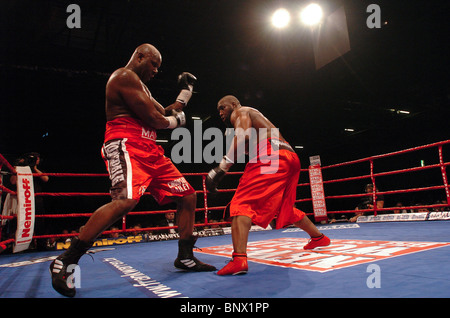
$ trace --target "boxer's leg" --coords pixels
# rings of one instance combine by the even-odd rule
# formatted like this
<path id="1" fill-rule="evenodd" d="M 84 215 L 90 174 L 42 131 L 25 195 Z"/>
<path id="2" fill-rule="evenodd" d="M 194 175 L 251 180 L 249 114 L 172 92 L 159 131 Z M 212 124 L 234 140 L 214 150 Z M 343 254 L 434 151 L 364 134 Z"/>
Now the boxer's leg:
<path id="1" fill-rule="evenodd" d="M 177 203 L 177 212 L 176 214 L 180 239 L 187 239 L 191 237 L 193 232 L 195 218 L 196 198 L 196 193 L 192 193 L 183 197 L 172 197 L 171 199 Z"/>
<path id="2" fill-rule="evenodd" d="M 328 246 L 330 243 L 330 239 L 319 231 L 315 225 L 311 222 L 309 218 L 305 216 L 299 221 L 293 224 L 297 227 L 298 227 L 303 230 L 310 235 L 311 238 L 308 243 L 304 247 L 304 249 L 313 249 L 317 247 L 324 246 Z"/>
<path id="3" fill-rule="evenodd" d="M 174 266 L 179 269 L 195 271 L 214 271 L 217 269 L 213 266 L 199 261 L 193 254 L 193 250 L 197 237 L 193 237 L 193 231 L 195 218 L 196 196 L 195 192 L 182 197 L 172 197 L 171 199 L 177 203 L 177 216 L 178 230 L 180 237 L 178 244 L 179 248 L 177 257 L 174 263 Z"/>
<path id="4" fill-rule="evenodd" d="M 240 215 L 233 217 L 231 226 L 232 234 L 233 249 L 235 253 L 246 254 L 248 238 L 248 236 L 252 223 L 251 218 L 243 215 Z"/>
<path id="5" fill-rule="evenodd" d="M 310 237 L 318 237 L 322 235 L 322 234 L 317 228 L 310 220 L 307 216 L 305 216 L 299 221 L 293 224 L 295 226 L 301 229 L 310 235 Z"/>
<path id="6" fill-rule="evenodd" d="M 138 202 L 130 199 L 123 199 L 121 200 L 115 200 L 97 209 L 87 222 L 83 227 L 78 238 L 73 238 L 69 249 L 56 258 L 50 265 L 50 271 L 52 278 L 52 285 L 54 289 L 64 296 L 73 297 L 76 292 L 75 287 L 70 284 L 67 280 L 74 269 L 70 269 L 70 265 L 76 265 L 80 259 L 92 245 L 95 238 L 116 221 L 133 209 Z"/>
<path id="7" fill-rule="evenodd" d="M 233 217 L 231 226 L 232 230 L 233 251 L 232 255 L 232 259 L 227 265 L 217 272 L 218 275 L 234 275 L 243 274 L 247 273 L 248 269 L 247 255 L 246 251 L 247 251 L 248 234 L 252 224 L 252 221 L 250 217 L 242 215 L 238 215 Z"/>
<path id="8" fill-rule="evenodd" d="M 80 232 L 79 239 L 84 242 L 89 242 L 94 240 L 105 230 L 133 209 L 136 205 L 138 201 L 131 199 L 122 199 L 118 200 L 115 200 L 98 208 L 90 218 L 87 223 L 83 226 Z"/>

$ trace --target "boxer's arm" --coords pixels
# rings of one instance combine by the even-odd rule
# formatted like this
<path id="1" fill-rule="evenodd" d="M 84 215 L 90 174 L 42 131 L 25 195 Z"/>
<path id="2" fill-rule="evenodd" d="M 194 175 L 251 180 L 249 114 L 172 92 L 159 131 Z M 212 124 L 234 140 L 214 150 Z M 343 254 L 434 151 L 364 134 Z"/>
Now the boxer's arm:
<path id="1" fill-rule="evenodd" d="M 174 110 L 178 112 L 178 111 L 182 111 L 185 106 L 185 105 L 180 102 L 176 102 L 170 105 L 165 108 L 163 108 L 164 114 L 167 116 L 171 114 L 172 114 L 173 109 Z"/>
<path id="2" fill-rule="evenodd" d="M 163 107 L 152 95 L 148 89 L 145 85 L 141 84 L 142 85 L 144 90 L 150 98 L 153 103 L 153 104 L 157 111 L 163 115 L 163 116 L 167 116 L 171 115 L 172 112 L 169 110 L 168 109 L 170 106 L 166 108 Z M 181 111 L 183 106 L 181 103 L 177 103 L 181 105 L 180 106 L 177 110 Z"/>
<path id="3" fill-rule="evenodd" d="M 194 85 L 197 79 L 194 75 L 188 72 L 182 72 L 178 77 L 178 84 L 181 90 L 174 103 L 170 105 L 164 109 L 164 113 L 166 116 L 174 113 L 174 112 L 181 112 L 183 108 L 187 105 L 192 95 Z"/>
<path id="4" fill-rule="evenodd" d="M 163 116 L 166 115 L 165 109 L 164 108 L 158 101 L 151 96 L 150 98 L 153 104 L 157 111 L 163 115 Z"/>
<path id="5" fill-rule="evenodd" d="M 118 90 L 126 105 L 146 124 L 156 129 L 174 128 L 173 116 L 165 117 L 157 108 L 158 106 L 154 103 L 154 99 L 146 92 L 138 76 L 131 71 L 129 72 L 124 72 L 116 77 L 116 83 Z"/>
<path id="6" fill-rule="evenodd" d="M 250 128 L 252 127 L 252 121 L 250 116 L 247 111 L 236 111 L 232 113 L 230 120 L 235 130 L 235 135 L 230 146 L 226 155 L 226 159 L 232 162 L 236 162 L 237 158 L 245 154 L 246 149 L 248 145 L 249 139 L 250 137 L 248 133 Z"/>
<path id="7" fill-rule="evenodd" d="M 152 97 L 151 98 L 157 110 L 163 115 L 168 116 L 174 113 L 174 111 L 179 112 L 186 106 L 192 95 L 193 87 L 197 79 L 195 76 L 187 72 L 182 72 L 178 77 L 178 84 L 181 90 L 175 102 L 172 104 L 164 108 L 163 106 Z"/>
<path id="8" fill-rule="evenodd" d="M 206 189 L 211 193 L 216 193 L 218 184 L 219 184 L 239 156 L 243 155 L 246 147 L 246 143 L 248 143 L 249 137 L 248 133 L 250 128 L 252 127 L 252 122 L 249 113 L 245 111 L 236 111 L 232 113 L 230 120 L 235 129 L 235 135 L 228 151 L 218 166 L 211 170 L 208 174 L 205 180 Z"/>
<path id="9" fill-rule="evenodd" d="M 175 111 L 179 112 L 183 110 L 183 108 L 185 105 L 179 102 L 176 102 L 164 108 L 161 104 L 152 97 L 152 100 L 154 104 L 156 109 L 163 115 L 166 116 L 170 116 L 173 112 L 171 111 Z"/>

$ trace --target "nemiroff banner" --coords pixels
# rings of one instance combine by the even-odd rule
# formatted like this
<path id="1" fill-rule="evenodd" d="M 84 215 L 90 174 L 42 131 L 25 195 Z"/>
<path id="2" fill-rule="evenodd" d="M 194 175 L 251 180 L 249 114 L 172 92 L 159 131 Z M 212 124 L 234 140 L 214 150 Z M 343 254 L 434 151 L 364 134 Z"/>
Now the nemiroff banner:
<path id="1" fill-rule="evenodd" d="M 34 195 L 33 178 L 31 170 L 29 166 L 22 167 L 16 167 L 17 175 L 17 198 L 18 202 L 17 223 L 17 227 L 15 241 L 15 245 L 12 252 L 15 253 L 28 249 L 33 237 L 35 217 L 35 206 Z"/>
<path id="2" fill-rule="evenodd" d="M 325 199 L 321 169 L 320 156 L 315 156 L 310 158 L 310 164 L 311 164 L 309 168 L 310 184 L 312 199 L 314 214 L 315 221 L 327 220 L 327 212 Z"/>

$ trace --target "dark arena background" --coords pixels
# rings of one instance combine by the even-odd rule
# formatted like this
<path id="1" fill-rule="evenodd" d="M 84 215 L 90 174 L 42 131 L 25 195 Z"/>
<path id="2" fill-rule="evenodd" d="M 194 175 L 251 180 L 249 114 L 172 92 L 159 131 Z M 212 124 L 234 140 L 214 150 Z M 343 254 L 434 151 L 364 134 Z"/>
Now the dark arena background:
<path id="1" fill-rule="evenodd" d="M 162 64 L 156 77 L 146 83 L 154 98 L 165 107 L 173 103 L 179 92 L 177 76 L 186 70 L 197 77 L 193 95 L 186 109 L 186 127 L 193 136 L 210 128 L 226 129 L 217 112 L 217 101 L 228 93 L 237 96 L 243 105 L 257 108 L 274 123 L 299 156 L 302 169 L 298 183 L 296 204 L 331 240 L 330 246 L 307 252 L 302 248 L 309 236 L 295 227 L 281 229 L 252 227 L 249 237 L 249 273 L 241 276 L 222 277 L 212 273 L 183 273 L 172 267 L 177 251 L 177 225 L 165 222 L 165 213 L 175 210 L 175 204 L 159 206 L 151 195 L 144 195 L 135 209 L 101 235 L 88 255 L 80 260 L 78 298 L 190 298 L 176 301 L 169 311 L 227 313 L 232 303 L 232 310 L 273 314 L 301 298 L 337 299 L 442 298 L 450 297 L 450 226 L 448 168 L 450 163 L 449 16 L 450 1 L 315 0 L 322 10 L 322 19 L 313 25 L 299 17 L 310 1 L 238 0 L 179 0 L 47 1 L 1 0 L 0 5 L 0 158 L 1 178 L 0 298 L 64 298 L 52 289 L 48 267 L 100 205 L 108 203 L 110 182 L 100 153 L 105 131 L 105 85 L 113 71 L 126 65 L 137 46 L 149 42 L 161 52 Z M 236 189 L 246 163 L 234 165 L 214 196 L 205 191 L 205 175 L 220 162 L 195 161 L 194 153 L 212 141 L 200 138 L 200 147 L 191 142 L 192 160 L 175 164 L 198 193 L 195 230 L 199 236 L 197 253 L 204 261 L 222 268 L 231 257 L 230 222 L 222 214 Z M 18 193 L 11 180 L 18 157 L 33 152 L 41 154 L 40 173 L 32 177 L 49 176 L 49 180 L 35 189 L 35 219 L 33 239 L 27 250 L 15 253 L 17 216 L 9 200 Z M 179 141 L 171 137 L 172 130 L 158 130 L 157 142 L 169 157 Z M 359 205 L 368 196 L 370 201 L 383 197 L 383 205 L 372 208 Z M 364 215 L 355 220 L 355 208 L 359 206 Z M 283 7 L 291 19 L 274 12 Z M 365 186 L 375 184 L 373 192 L 365 193 Z"/>

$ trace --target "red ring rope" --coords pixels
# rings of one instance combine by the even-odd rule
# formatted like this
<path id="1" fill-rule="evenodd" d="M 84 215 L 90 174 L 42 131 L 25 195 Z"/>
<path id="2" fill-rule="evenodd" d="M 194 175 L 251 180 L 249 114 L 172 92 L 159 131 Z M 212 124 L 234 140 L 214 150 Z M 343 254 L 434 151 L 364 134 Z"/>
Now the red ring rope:
<path id="1" fill-rule="evenodd" d="M 442 185 L 429 186 L 383 191 L 374 190 L 371 197 L 374 203 L 376 195 L 385 195 L 409 193 L 437 190 L 444 190 L 447 203 L 441 204 L 406 206 L 400 209 L 441 208 L 450 207 L 450 193 L 446 170 L 450 162 L 444 162 L 443 153 L 443 146 L 450 145 L 450 140 L 439 142 L 380 155 L 355 160 L 321 167 L 322 170 L 347 167 L 361 163 L 369 163 L 369 173 L 364 175 L 326 180 L 322 181 L 324 185 L 369 179 L 375 186 L 375 181 L 381 177 L 410 173 L 432 169 L 440 169 L 442 177 Z M 374 167 L 377 160 L 414 152 L 438 147 L 439 163 L 421 167 L 415 167 L 374 173 Z M 195 212 L 204 212 L 205 218 L 203 224 L 195 224 L 195 226 L 227 225 L 230 222 L 219 222 L 209 223 L 207 217 L 208 211 L 217 210 L 224 210 L 225 206 L 218 206 L 212 207 L 208 206 L 208 192 L 206 191 L 205 180 L 207 173 L 184 173 L 185 176 L 202 177 L 202 189 L 195 191 L 204 195 L 203 201 L 204 207 L 195 209 Z M 107 173 L 34 173 L 34 177 L 42 176 L 63 177 L 108 177 Z M 89 193 L 75 192 L 57 193 L 43 192 L 34 194 L 38 196 L 109 196 L 109 193 Z M 36 215 L 35 218 L 56 218 L 89 217 L 94 213 L 71 213 L 63 214 Z M 142 228 L 138 230 L 134 229 L 126 229 L 124 225 L 121 230 L 109 231 L 102 232 L 105 234 L 120 232 L 145 231 L 171 229 L 176 227 L 154 227 Z M 327 200 L 350 198 L 360 198 L 368 195 L 366 193 L 359 193 L 355 194 L 331 195 L 324 197 Z M 160 214 L 170 212 L 176 212 L 176 210 L 157 210 L 153 211 L 132 211 L 127 215 L 139 215 Z M 37 239 L 46 238 L 52 238 L 76 236 L 78 233 L 66 234 L 38 235 L 32 237 Z M 376 208 L 375 204 L 373 209 L 367 209 L 357 211 L 359 212 L 372 212 L 376 213 L 398 209 L 398 207 Z M 16 172 L 14 168 L 0 153 L 0 169 L 4 164 L 12 175 Z M 350 210 L 342 210 L 328 211 L 327 214 L 348 213 L 355 213 L 354 209 Z M 16 192 L 0 184 L 0 190 L 15 196 Z M 14 239 L 9 239 L 0 243 L 0 247 L 5 248 L 6 245 L 14 242 Z M 296 200 L 297 203 L 308 202 L 313 201 L 310 197 Z M 219 193 L 230 193 L 236 191 L 236 189 L 220 189 Z M 296 187 L 308 187 L 310 183 L 299 183 Z M 16 216 L 0 216 L 0 219 L 12 219 Z M 229 175 L 240 175 L 244 172 L 230 172 Z M 302 169 L 301 172 L 308 172 L 308 169 Z M 307 213 L 307 215 L 312 215 L 312 213 Z M 125 226 L 125 218 L 123 223 Z"/>

